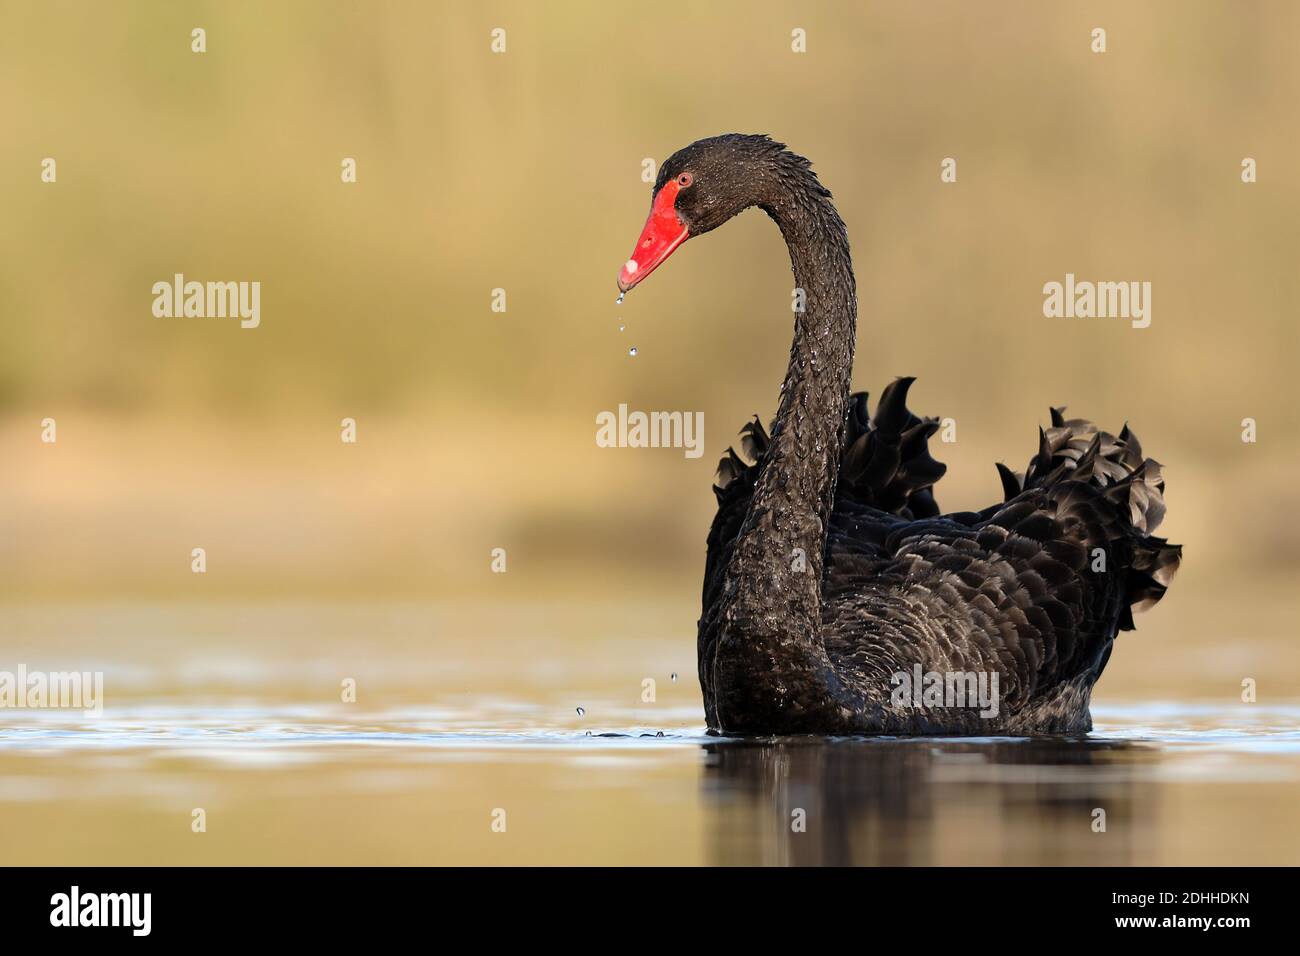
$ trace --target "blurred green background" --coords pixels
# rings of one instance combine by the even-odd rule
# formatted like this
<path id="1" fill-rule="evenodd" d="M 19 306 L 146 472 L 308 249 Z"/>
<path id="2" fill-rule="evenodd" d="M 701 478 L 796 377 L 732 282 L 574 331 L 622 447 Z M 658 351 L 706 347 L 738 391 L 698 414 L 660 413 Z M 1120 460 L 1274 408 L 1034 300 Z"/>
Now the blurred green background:
<path id="1" fill-rule="evenodd" d="M 696 138 L 727 131 L 767 131 L 812 159 L 849 225 L 858 274 L 861 318 L 855 385 L 875 392 L 894 375 L 915 374 L 914 409 L 956 419 L 958 440 L 937 452 L 951 467 L 937 494 L 946 510 L 983 506 L 998 496 L 994 460 L 1024 466 L 1053 402 L 1117 430 L 1126 419 L 1167 470 L 1170 537 L 1188 545 L 1172 606 L 1194 590 L 1290 579 L 1300 558 L 1296 513 L 1298 214 L 1299 9 L 1292 3 L 707 4 L 222 2 L 34 3 L 0 3 L 0 455 L 0 576 L 9 599 L 326 595 L 419 597 L 655 594 L 692 619 L 717 458 L 749 415 L 771 416 L 788 351 L 790 278 L 781 238 L 758 211 L 691 245 L 616 308 L 614 277 L 640 229 L 650 198 L 640 170 Z M 262 327 L 243 331 L 231 320 L 153 318 L 151 285 L 179 271 L 191 279 L 261 281 Z M 595 447 L 595 413 L 618 406 L 705 411 L 705 455 Z M 1153 282 L 1153 324 L 1043 318 L 1041 287 L 1070 271 L 1081 279 Z M 190 574 L 190 548 L 207 548 L 209 574 Z M 507 548 L 509 574 L 490 573 L 491 548 Z M 341 418 L 358 420 L 359 443 L 339 442 Z M 340 183 L 342 158 L 357 158 L 359 183 Z M 958 183 L 940 183 L 939 162 L 958 159 Z M 1244 156 L 1258 160 L 1259 183 L 1239 181 Z M 1241 442 L 1241 419 L 1259 420 L 1259 443 Z M 43 418 L 58 420 L 58 444 L 40 443 Z M 1108 53 L 1090 52 L 1092 27 L 1107 29 Z M 57 159 L 58 183 L 41 183 L 40 161 Z M 208 52 L 191 53 L 190 30 L 206 28 Z M 507 29 L 506 53 L 490 52 L 492 28 Z M 807 53 L 790 51 L 793 28 L 807 30 Z M 507 290 L 507 313 L 489 309 L 495 287 Z"/>
<path id="2" fill-rule="evenodd" d="M 1291 721 L 1277 703 L 1297 699 L 1298 405 L 1300 6 L 1290 2 L 890 3 L 304 2 L 0 2 L 0 665 L 106 670 L 108 724 L 76 728 L 76 714 L 26 712 L 0 757 L 0 841 L 19 862 L 727 862 L 772 838 L 771 795 L 736 804 L 746 778 L 722 775 L 688 738 L 702 724 L 693 641 L 715 462 L 747 418 L 773 414 L 791 335 L 789 260 L 775 227 L 756 211 L 691 244 L 616 308 L 614 277 L 641 229 L 651 195 L 641 169 L 701 136 L 766 131 L 812 159 L 849 226 L 859 287 L 858 389 L 914 374 L 913 409 L 957 420 L 957 441 L 935 449 L 951 468 L 936 492 L 945 510 L 981 507 L 1001 496 L 994 461 L 1024 467 L 1053 403 L 1117 430 L 1126 419 L 1167 471 L 1168 537 L 1187 546 L 1170 597 L 1123 637 L 1096 695 L 1124 737 L 1173 740 L 1157 793 L 1129 794 L 1125 776 L 1014 777 L 1004 807 L 980 779 L 936 793 L 879 764 L 848 764 L 914 796 L 931 829 L 862 822 L 858 842 L 909 845 L 921 862 L 1294 862 L 1291 773 L 1262 742 L 1207 754 L 1178 742 L 1189 725 L 1211 736 L 1244 720 Z M 1043 318 L 1043 285 L 1072 272 L 1082 280 L 1152 282 L 1152 324 Z M 233 319 L 154 319 L 152 285 L 180 272 L 193 281 L 261 281 L 261 327 L 243 331 Z M 705 453 L 597 448 L 595 415 L 618 407 L 705 412 Z M 676 750 L 588 750 L 584 731 L 688 733 Z M 760 780 L 806 799 L 809 777 L 780 752 L 754 764 Z M 1072 811 L 1114 804 L 1117 838 L 1104 847 Z M 408 752 L 376 747 L 373 728 L 429 735 Z M 487 829 L 489 808 L 510 805 L 518 836 L 505 843 Z M 212 838 L 190 833 L 194 806 L 213 809 Z M 825 789 L 859 807 L 851 782 L 831 773 Z M 429 746 L 441 733 L 469 733 L 470 750 Z M 1244 677 L 1258 679 L 1260 709 L 1239 702 Z M 359 704 L 339 702 L 340 679 L 359 680 Z M 357 419 L 358 444 L 340 442 L 342 418 Z M 193 547 L 207 549 L 207 574 L 190 573 Z M 343 158 L 357 159 L 359 182 L 340 183 Z M 508 573 L 491 573 L 491 549 L 507 549 Z M 940 183 L 943 158 L 957 158 L 958 182 Z M 1241 183 L 1242 158 L 1258 161 L 1258 183 Z M 41 182 L 43 158 L 57 159 L 58 183 Z M 1093 28 L 1106 28 L 1108 52 L 1090 52 Z M 1258 419 L 1258 442 L 1240 441 L 1245 417 Z M 73 726 L 27 747 L 25 732 Z M 193 28 L 207 30 L 207 53 L 191 53 Z M 43 419 L 57 420 L 57 444 L 41 443 Z M 506 29 L 506 53 L 489 50 L 494 27 Z M 658 679 L 657 703 L 641 700 L 645 677 Z M 523 738 L 495 751 L 483 732 Z M 806 30 L 807 53 L 791 52 L 793 29 Z M 341 749 L 314 746 L 322 727 Z"/>

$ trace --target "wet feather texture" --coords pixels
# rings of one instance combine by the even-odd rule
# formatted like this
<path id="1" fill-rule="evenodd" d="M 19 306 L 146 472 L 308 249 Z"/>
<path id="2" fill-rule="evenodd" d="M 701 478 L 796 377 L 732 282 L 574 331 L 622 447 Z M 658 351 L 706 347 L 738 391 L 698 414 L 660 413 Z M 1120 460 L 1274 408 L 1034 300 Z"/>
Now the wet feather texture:
<path id="1" fill-rule="evenodd" d="M 1089 729 L 1088 693 L 1104 667 L 1117 631 L 1133 629 L 1132 611 L 1147 609 L 1161 598 L 1178 565 L 1181 549 L 1145 532 L 1158 526 L 1164 510 L 1159 464 L 1141 457 L 1140 444 L 1126 427 L 1116 439 L 1084 419 L 1060 420 L 1060 409 L 1051 409 L 1054 426 L 1041 434 L 1040 448 L 1022 474 L 1000 464 L 1005 500 L 982 511 L 941 516 L 931 488 L 946 468 L 930 456 L 927 441 L 938 429 L 938 419 L 915 417 L 902 404 L 913 379 L 898 379 L 886 388 L 875 416 L 868 416 L 868 394 L 853 394 L 824 559 L 822 639 L 841 676 L 879 694 L 891 674 L 920 663 L 925 670 L 998 671 L 1007 713 L 994 721 L 971 713 L 875 714 L 879 727 L 840 729 L 886 733 L 1073 733 Z M 757 419 L 742 429 L 743 460 L 730 448 L 719 466 L 718 511 L 711 536 L 706 582 L 724 571 L 717 561 L 749 507 L 769 438 Z M 1097 552 L 1119 564 L 1093 573 Z"/>
<path id="2" fill-rule="evenodd" d="M 656 188 L 688 171 L 694 184 L 679 195 L 676 210 L 693 237 L 709 231 L 747 207 L 759 206 L 777 223 L 788 245 L 796 284 L 806 295 L 806 310 L 797 313 L 788 369 L 770 432 L 757 417 L 741 429 L 738 451 L 729 449 L 717 468 L 718 511 L 709 534 L 698 643 L 699 671 L 710 730 L 731 734 L 1073 734 L 1091 729 L 1090 691 L 1105 667 L 1119 631 L 1133 629 L 1133 613 L 1159 602 L 1179 564 L 1181 550 L 1153 534 L 1164 515 L 1164 479 L 1126 424 L 1116 436 L 1054 407 L 1023 472 L 997 465 L 1004 499 L 978 512 L 941 514 L 933 491 L 946 469 L 929 451 L 940 420 L 914 415 L 906 406 L 912 378 L 899 378 L 884 388 L 873 412 L 866 393 L 849 394 L 856 332 L 855 284 L 845 227 L 809 162 L 767 137 L 732 134 L 693 143 L 663 164 Z M 997 711 L 898 701 L 895 676 L 916 669 L 929 673 L 997 675 Z"/>

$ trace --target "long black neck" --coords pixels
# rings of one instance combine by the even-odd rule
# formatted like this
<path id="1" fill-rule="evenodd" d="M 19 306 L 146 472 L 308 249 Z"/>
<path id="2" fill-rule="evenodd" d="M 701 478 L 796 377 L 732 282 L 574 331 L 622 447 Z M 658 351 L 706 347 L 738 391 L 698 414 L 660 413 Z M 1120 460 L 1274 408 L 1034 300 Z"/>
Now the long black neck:
<path id="1" fill-rule="evenodd" d="M 812 686 L 830 678 L 820 636 L 820 616 L 823 554 L 840 461 L 842 432 L 846 419 L 856 331 L 856 295 L 846 230 L 826 191 L 809 170 L 800 169 L 797 175 L 782 178 L 780 187 L 760 205 L 778 224 L 789 248 L 797 290 L 803 291 L 804 309 L 796 312 L 790 359 L 768 448 L 749 508 L 725 571 L 716 665 L 730 670 L 729 679 L 713 685 L 732 688 L 786 685 L 791 699 L 825 698 L 825 688 Z M 783 706 L 779 701 L 737 701 L 735 709 L 753 713 L 764 705 Z"/>

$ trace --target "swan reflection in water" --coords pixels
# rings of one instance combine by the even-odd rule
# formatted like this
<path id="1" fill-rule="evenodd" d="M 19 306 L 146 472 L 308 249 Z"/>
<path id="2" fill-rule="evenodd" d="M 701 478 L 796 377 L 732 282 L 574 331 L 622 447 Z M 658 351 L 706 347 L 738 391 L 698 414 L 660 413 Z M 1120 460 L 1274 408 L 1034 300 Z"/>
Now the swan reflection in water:
<path id="1" fill-rule="evenodd" d="M 1123 865 L 1150 856 L 1159 808 L 1155 786 L 1134 772 L 1157 757 L 1157 751 L 1140 743 L 1080 738 L 975 739 L 848 739 L 789 737 L 723 740 L 704 745 L 706 768 L 702 775 L 703 805 L 710 816 L 709 863 L 728 865 L 924 865 L 928 864 L 989 865 Z"/>

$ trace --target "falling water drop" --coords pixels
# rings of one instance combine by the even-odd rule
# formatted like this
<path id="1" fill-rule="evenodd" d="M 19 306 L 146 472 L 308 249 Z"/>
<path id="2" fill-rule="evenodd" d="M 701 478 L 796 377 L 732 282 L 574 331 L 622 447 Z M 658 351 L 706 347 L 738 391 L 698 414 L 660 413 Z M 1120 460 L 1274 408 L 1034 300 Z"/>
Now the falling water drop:
<path id="1" fill-rule="evenodd" d="M 625 325 L 621 324 L 618 326 L 620 332 L 623 332 L 625 329 Z"/>
<path id="2" fill-rule="evenodd" d="M 678 679 L 678 675 L 675 671 L 671 675 L 671 681 L 675 683 Z"/>
<path id="3" fill-rule="evenodd" d="M 576 714 L 580 717 L 585 715 L 585 709 L 579 705 L 576 709 Z"/>
<path id="4" fill-rule="evenodd" d="M 616 300 L 616 304 L 622 304 L 625 298 L 626 292 L 620 292 Z"/>
<path id="5" fill-rule="evenodd" d="M 634 358 L 638 353 L 638 349 L 634 346 L 629 349 L 628 354 Z"/>

